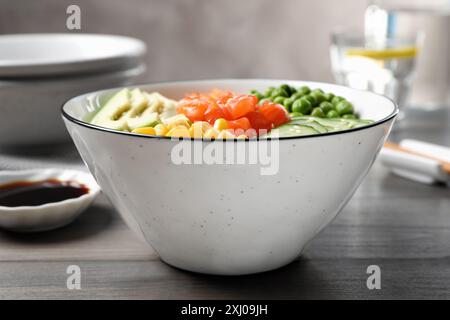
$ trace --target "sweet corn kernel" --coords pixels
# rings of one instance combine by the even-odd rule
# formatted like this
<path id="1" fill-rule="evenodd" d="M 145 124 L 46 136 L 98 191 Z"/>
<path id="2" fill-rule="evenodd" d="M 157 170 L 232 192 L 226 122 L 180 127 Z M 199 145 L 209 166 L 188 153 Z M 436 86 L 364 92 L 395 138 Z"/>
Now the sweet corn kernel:
<path id="1" fill-rule="evenodd" d="M 163 120 L 163 123 L 167 125 L 170 123 L 175 122 L 179 120 L 185 121 L 189 121 L 189 119 L 183 114 L 179 114 L 172 116 Z"/>
<path id="2" fill-rule="evenodd" d="M 224 130 L 228 128 L 228 124 L 226 120 L 222 118 L 220 118 L 216 120 L 214 124 L 214 128 L 219 131 L 220 131 Z"/>
<path id="3" fill-rule="evenodd" d="M 192 125 L 189 129 L 189 133 L 192 138 L 201 138 L 203 137 L 203 133 L 200 127 Z"/>
<path id="4" fill-rule="evenodd" d="M 154 135 L 156 134 L 156 130 L 152 127 L 140 127 L 142 128 L 137 128 L 132 131 L 134 133 L 150 135 Z"/>
<path id="5" fill-rule="evenodd" d="M 192 124 L 191 128 L 194 127 L 197 129 L 200 129 L 202 133 L 205 133 L 209 128 L 210 130 L 211 126 L 208 122 L 204 121 L 197 121 Z"/>
<path id="6" fill-rule="evenodd" d="M 190 128 L 190 123 L 186 121 L 176 121 L 178 122 L 171 123 L 167 125 L 167 128 L 170 130 L 179 126 L 183 126 L 188 129 Z"/>
<path id="7" fill-rule="evenodd" d="M 220 139 L 235 139 L 236 137 L 235 135 L 226 130 L 222 130 L 219 134 L 217 138 Z"/>
<path id="8" fill-rule="evenodd" d="M 159 124 L 154 127 L 156 134 L 156 135 L 165 136 L 168 131 L 167 127 L 163 124 Z"/>
<path id="9" fill-rule="evenodd" d="M 213 128 L 211 128 L 207 130 L 203 136 L 205 138 L 213 139 L 214 137 L 214 139 L 218 137 L 219 133 L 220 132 Z"/>
<path id="10" fill-rule="evenodd" d="M 166 136 L 177 137 L 184 137 L 188 138 L 191 137 L 188 128 L 182 125 L 180 125 L 171 129 L 167 132 Z"/>

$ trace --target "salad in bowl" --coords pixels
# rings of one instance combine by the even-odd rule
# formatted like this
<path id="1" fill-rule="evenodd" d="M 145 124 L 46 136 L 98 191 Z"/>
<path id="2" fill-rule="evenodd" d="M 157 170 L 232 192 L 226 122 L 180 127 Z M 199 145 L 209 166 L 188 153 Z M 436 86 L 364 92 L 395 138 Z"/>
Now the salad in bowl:
<path id="1" fill-rule="evenodd" d="M 272 128 L 279 131 L 280 136 L 299 136 L 317 134 L 353 128 L 368 124 L 373 121 L 359 119 L 351 102 L 346 99 L 331 92 L 325 92 L 319 88 L 312 89 L 307 86 L 295 87 L 287 84 L 283 84 L 278 87 L 270 86 L 262 93 L 254 89 L 247 93 L 236 93 L 230 90 L 215 88 L 208 93 L 194 92 L 186 93 L 182 99 L 176 101 L 162 95 L 158 92 L 147 92 L 137 88 L 132 89 L 126 88 L 119 91 L 104 104 L 100 109 L 96 109 L 92 118 L 87 120 L 92 124 L 111 129 L 145 135 L 187 138 L 228 139 L 246 139 L 258 137 L 270 137 Z"/>

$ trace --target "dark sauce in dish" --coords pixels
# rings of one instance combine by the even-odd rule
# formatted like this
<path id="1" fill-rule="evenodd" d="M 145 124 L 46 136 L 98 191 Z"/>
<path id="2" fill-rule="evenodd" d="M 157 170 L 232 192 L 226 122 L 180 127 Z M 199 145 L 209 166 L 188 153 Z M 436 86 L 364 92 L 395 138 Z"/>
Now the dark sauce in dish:
<path id="1" fill-rule="evenodd" d="M 12 207 L 27 206 L 36 206 L 44 204 L 57 202 L 69 199 L 77 198 L 89 192 L 89 188 L 82 184 L 72 180 L 64 181 L 56 179 L 47 179 L 49 180 L 33 181 L 17 181 L 2 185 L 0 185 L 0 206 Z"/>

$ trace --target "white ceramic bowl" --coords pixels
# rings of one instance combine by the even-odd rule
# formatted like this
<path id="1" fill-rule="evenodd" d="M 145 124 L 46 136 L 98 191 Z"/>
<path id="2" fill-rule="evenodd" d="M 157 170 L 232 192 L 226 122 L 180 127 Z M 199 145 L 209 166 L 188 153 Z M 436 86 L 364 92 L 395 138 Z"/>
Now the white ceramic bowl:
<path id="1" fill-rule="evenodd" d="M 100 189 L 90 174 L 88 173 L 76 170 L 50 169 L 35 169 L 31 170 L 9 171 L 0 171 L 0 184 L 5 184 L 20 181 L 40 181 L 50 179 L 57 179 L 63 181 L 72 180 L 86 185 L 89 189 L 88 193 L 76 198 L 35 206 L 5 207 L 0 205 L 0 228 L 18 232 L 37 232 L 50 230 L 62 227 L 70 223 L 78 217 L 93 201 L 98 194 Z"/>
<path id="2" fill-rule="evenodd" d="M 70 140 L 61 120 L 59 110 L 62 104 L 72 97 L 91 91 L 130 84 L 146 70 L 142 64 L 129 69 L 85 75 L 50 78 L 33 78 L 17 80 L 0 81 L 0 95 L 1 99 L 0 108 L 0 146 L 19 146 L 41 144 L 49 144 L 65 142 Z"/>
<path id="3" fill-rule="evenodd" d="M 352 102 L 362 117 L 376 120 L 373 124 L 359 128 L 321 135 L 281 138 L 279 144 L 279 170 L 275 175 L 261 175 L 261 164 L 225 165 L 218 164 L 176 165 L 172 159 L 172 152 L 179 143 L 168 138 L 134 135 L 101 128 L 84 122 L 85 116 L 116 90 L 103 91 L 74 98 L 63 106 L 63 115 L 67 128 L 81 155 L 104 192 L 108 196 L 130 226 L 152 246 L 166 263 L 187 270 L 204 273 L 227 275 L 238 275 L 267 271 L 288 264 L 299 256 L 307 243 L 336 216 L 353 194 L 370 168 L 391 128 L 397 113 L 397 107 L 390 99 L 371 93 L 329 84 L 293 81 L 261 80 L 213 80 L 202 81 L 163 83 L 141 86 L 144 90 L 157 91 L 176 100 L 191 91 L 208 91 L 214 88 L 230 89 L 239 92 L 247 92 L 252 89 L 264 90 L 268 87 L 288 83 L 295 86 L 307 85 L 344 96 Z M 207 147 L 215 143 L 218 148 L 227 145 L 259 148 L 264 141 L 251 140 L 247 141 L 221 141 L 203 142 Z"/>
<path id="4" fill-rule="evenodd" d="M 11 77 L 37 77 L 61 75 L 66 76 L 75 74 L 101 72 L 128 68 L 138 65 L 146 51 L 146 45 L 140 40 L 123 36 L 94 34 L 14 34 L 10 35 L 0 35 L 0 78 Z"/>

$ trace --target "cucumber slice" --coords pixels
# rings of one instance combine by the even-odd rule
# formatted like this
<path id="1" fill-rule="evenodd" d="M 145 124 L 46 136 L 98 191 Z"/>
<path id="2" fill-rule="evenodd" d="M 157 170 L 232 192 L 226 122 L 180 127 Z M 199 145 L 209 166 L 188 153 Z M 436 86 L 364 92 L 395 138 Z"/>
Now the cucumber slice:
<path id="1" fill-rule="evenodd" d="M 322 125 L 314 119 L 312 118 L 308 119 L 301 119 L 293 120 L 288 124 L 297 125 L 304 125 L 312 127 L 317 131 L 320 133 L 325 133 L 329 131 L 328 128 Z"/>
<path id="2" fill-rule="evenodd" d="M 314 118 L 314 121 L 327 128 L 328 131 L 332 131 L 343 130 L 349 129 L 350 127 L 347 120 L 340 118 L 329 118 L 331 119 L 325 118 Z M 295 118 L 295 120 L 306 120 L 312 118 L 310 117 L 297 117 L 299 118 Z"/>
<path id="3" fill-rule="evenodd" d="M 271 137 L 274 130 L 278 130 L 278 136 L 280 137 L 295 136 L 310 135 L 317 134 L 321 133 L 311 126 L 307 125 L 299 124 L 294 124 L 288 123 L 279 127 L 278 127 L 267 134 L 267 137 Z"/>
<path id="4" fill-rule="evenodd" d="M 112 129 L 119 130 L 127 130 L 127 124 L 126 122 L 127 118 L 127 114 L 131 108 L 131 95 L 129 89 L 123 89 L 115 94 L 112 98 L 109 99 L 106 103 L 98 112 L 94 117 L 91 122 L 92 124 Z"/>
<path id="5" fill-rule="evenodd" d="M 367 125 L 373 122 L 374 121 L 362 119 L 349 119 L 346 121 L 348 121 L 352 128 L 358 127 L 362 126 Z"/>
<path id="6" fill-rule="evenodd" d="M 329 131 L 336 131 L 349 129 L 366 125 L 374 122 L 370 120 L 358 119 L 354 119 L 332 118 L 322 118 L 306 116 L 301 116 L 299 117 L 295 117 L 291 118 L 291 122 L 295 122 L 308 121 L 313 120 L 323 126 Z"/>
<path id="7" fill-rule="evenodd" d="M 333 119 L 324 119 L 318 118 L 321 120 L 315 120 L 325 126 L 329 127 L 331 132 L 332 131 L 345 130 L 366 125 L 371 123 L 373 122 L 369 120 L 353 119 L 345 119 L 339 118 Z"/>
<path id="8" fill-rule="evenodd" d="M 263 137 L 275 137 L 274 130 L 278 130 L 278 137 L 296 136 L 311 135 L 335 131 L 344 130 L 366 125 L 373 122 L 370 120 L 353 119 L 331 118 L 332 119 L 307 116 L 296 116 L 291 118 L 291 121 L 281 126 L 274 129 L 268 134 Z"/>

